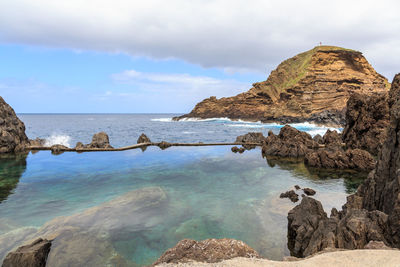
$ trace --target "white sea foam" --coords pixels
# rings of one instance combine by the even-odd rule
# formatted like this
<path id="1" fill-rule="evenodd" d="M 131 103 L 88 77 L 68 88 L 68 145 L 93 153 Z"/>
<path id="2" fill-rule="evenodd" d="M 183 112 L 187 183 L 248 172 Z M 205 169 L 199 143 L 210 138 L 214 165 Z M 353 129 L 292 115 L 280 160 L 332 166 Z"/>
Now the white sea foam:
<path id="1" fill-rule="evenodd" d="M 169 122 L 173 121 L 172 118 L 155 118 L 150 120 L 152 121 L 165 122 Z"/>
<path id="2" fill-rule="evenodd" d="M 50 137 L 46 138 L 45 146 L 51 146 L 56 144 L 60 144 L 65 146 L 67 147 L 71 147 L 70 143 L 71 139 L 71 137 L 67 135 L 64 135 L 52 134 Z"/>

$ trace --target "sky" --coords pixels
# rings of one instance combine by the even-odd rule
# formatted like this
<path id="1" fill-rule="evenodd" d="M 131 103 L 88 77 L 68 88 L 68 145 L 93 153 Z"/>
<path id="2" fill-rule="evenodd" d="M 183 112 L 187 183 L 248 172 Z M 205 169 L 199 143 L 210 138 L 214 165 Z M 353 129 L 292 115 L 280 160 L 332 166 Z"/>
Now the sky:
<path id="1" fill-rule="evenodd" d="M 0 95 L 19 113 L 185 113 L 190 111 L 196 103 L 210 96 L 221 97 L 235 95 L 250 88 L 252 83 L 266 80 L 270 72 L 282 61 L 319 44 L 334 45 L 361 51 L 374 68 L 390 80 L 400 71 L 400 1 L 349 1 L 305 0 L 301 1 L 237 0 L 148 0 L 144 1 L 128 0 L 0 0 Z"/>

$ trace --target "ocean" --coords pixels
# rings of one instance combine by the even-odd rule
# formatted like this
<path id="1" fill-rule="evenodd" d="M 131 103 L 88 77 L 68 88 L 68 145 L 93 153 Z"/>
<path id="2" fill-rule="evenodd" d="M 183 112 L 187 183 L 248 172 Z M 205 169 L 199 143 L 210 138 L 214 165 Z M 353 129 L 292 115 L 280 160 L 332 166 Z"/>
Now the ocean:
<path id="1" fill-rule="evenodd" d="M 263 257 L 278 260 L 289 254 L 286 243 L 287 212 L 296 205 L 287 199 L 280 199 L 279 195 L 297 185 L 312 188 L 317 191 L 315 198 L 321 200 L 328 214 L 332 207 L 340 208 L 346 201 L 346 196 L 354 191 L 366 175 L 349 172 L 324 171 L 307 168 L 301 161 L 270 158 L 262 158 L 259 147 L 239 155 L 232 153 L 229 147 L 172 147 L 162 151 L 157 147 L 119 152 L 94 152 L 84 153 L 66 152 L 60 155 L 52 155 L 48 150 L 16 156 L 1 156 L 0 161 L 0 258 L 4 257 L 7 252 L 39 233 L 64 227 L 75 218 L 81 218 L 73 226 L 81 232 L 72 238 L 82 238 L 84 232 L 86 240 L 95 239 L 93 250 L 106 251 L 97 255 L 86 255 L 83 246 L 80 254 L 74 250 L 76 261 L 81 257 L 88 267 L 95 261 L 102 266 L 110 265 L 110 256 L 122 258 L 133 266 L 151 264 L 166 250 L 185 238 L 200 240 L 208 238 L 235 238 L 243 241 L 258 251 Z M 28 138 L 46 138 L 48 145 L 59 143 L 72 147 L 79 141 L 89 143 L 94 132 L 104 131 L 109 134 L 111 145 L 116 147 L 134 144 L 141 133 L 145 133 L 152 141 L 185 142 L 233 142 L 237 136 L 254 130 L 267 135 L 268 131 L 278 132 L 282 125 L 254 122 L 232 121 L 222 118 L 202 120 L 172 121 L 172 117 L 178 114 L 19 114 L 20 119 L 25 122 Z M 119 198 L 122 204 L 131 194 L 142 195 L 148 188 L 161 194 L 160 199 L 146 206 L 141 202 L 135 207 L 120 205 L 109 217 L 103 204 Z M 55 255 L 60 251 L 67 255 L 72 248 L 62 243 L 60 238 L 54 241 L 49 257 L 50 262 L 59 259 L 58 266 L 66 265 L 62 258 Z M 305 123 L 292 125 L 313 135 L 324 133 L 328 128 Z M 99 207 L 99 215 L 91 216 L 87 209 Z"/>

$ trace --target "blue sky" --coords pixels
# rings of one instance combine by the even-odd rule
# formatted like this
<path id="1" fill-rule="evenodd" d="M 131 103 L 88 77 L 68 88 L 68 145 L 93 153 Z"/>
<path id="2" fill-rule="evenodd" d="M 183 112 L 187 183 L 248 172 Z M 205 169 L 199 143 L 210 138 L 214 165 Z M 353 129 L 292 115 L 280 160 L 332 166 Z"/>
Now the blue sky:
<path id="1" fill-rule="evenodd" d="M 42 0 L 2 0 L 0 4 L 0 88 L 0 95 L 19 113 L 182 113 L 189 112 L 195 104 L 205 98 L 213 95 L 218 97 L 234 95 L 250 88 L 253 82 L 265 80 L 270 72 L 283 60 L 314 47 L 319 43 L 341 46 L 362 51 L 374 68 L 390 80 L 400 69 L 400 37 L 399 2 L 394 0 L 374 1 L 351 1 L 337 0 L 333 6 L 331 1 L 318 0 L 290 1 L 255 0 L 251 2 L 242 0 L 168 0 L 129 1 L 125 0 L 74 0 L 64 1 Z"/>
<path id="2" fill-rule="evenodd" d="M 38 47 L 27 45 L 20 45 L 2 44 L 0 48 L 0 60 L 7 63 L 0 65 L 0 89 L 1 95 L 18 113 L 89 113 L 93 112 L 116 113 L 179 113 L 188 111 L 194 106 L 196 102 L 211 95 L 226 96 L 239 93 L 251 87 L 251 83 L 265 79 L 266 75 L 259 72 L 251 72 L 231 74 L 216 68 L 205 68 L 176 59 L 155 60 L 145 57 L 135 57 L 122 53 L 97 52 L 93 51 L 77 51 L 69 49 Z"/>

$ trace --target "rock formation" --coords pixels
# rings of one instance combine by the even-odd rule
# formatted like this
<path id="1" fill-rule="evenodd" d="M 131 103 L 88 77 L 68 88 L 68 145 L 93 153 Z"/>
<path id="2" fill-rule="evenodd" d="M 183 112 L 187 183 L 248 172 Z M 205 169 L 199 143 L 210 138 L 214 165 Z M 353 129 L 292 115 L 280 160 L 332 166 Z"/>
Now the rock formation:
<path id="1" fill-rule="evenodd" d="M 269 133 L 262 148 L 262 152 L 263 156 L 267 156 L 292 157 L 303 157 L 314 149 L 318 147 L 318 143 L 316 143 L 308 133 L 300 131 L 286 124 L 280 131 L 278 135 L 273 134 L 271 130 Z"/>
<path id="2" fill-rule="evenodd" d="M 6 103 L 2 97 L 0 97 L 0 153 L 4 153 L 19 152 L 25 150 L 25 146 L 29 145 L 29 141 L 25 133 L 25 126 L 23 122 L 18 118 L 11 106 Z"/>
<path id="3" fill-rule="evenodd" d="M 261 132 L 249 132 L 249 133 L 237 137 L 235 142 L 240 143 L 255 143 L 262 144 L 265 142 L 265 138 Z M 257 146 L 255 145 L 246 144 L 242 147 L 249 150 L 254 148 Z"/>
<path id="4" fill-rule="evenodd" d="M 388 90 L 389 84 L 386 78 L 376 72 L 363 56 L 362 53 L 352 50 L 330 46 L 320 46 L 284 61 L 272 72 L 266 81 L 255 83 L 251 89 L 236 96 L 218 99 L 214 96 L 206 99 L 196 105 L 190 113 L 176 118 L 177 120 L 189 117 L 207 118 L 218 117 L 227 117 L 232 119 L 259 120 L 266 122 L 270 121 L 289 122 L 312 121 L 319 123 L 343 123 L 345 106 L 350 95 L 356 92 L 365 95 L 369 95 L 375 92 L 384 92 Z"/>
<path id="5" fill-rule="evenodd" d="M 108 135 L 104 132 L 100 132 L 93 135 L 92 140 L 90 144 L 84 145 L 83 143 L 79 142 L 75 145 L 76 150 L 83 149 L 109 148 L 113 148 L 110 144 Z"/>
<path id="6" fill-rule="evenodd" d="M 302 202 L 288 213 L 288 246 L 293 256 L 305 257 L 327 248 L 337 248 L 352 249 L 363 248 L 371 241 L 380 241 L 392 247 L 400 248 L 400 181 L 399 177 L 400 159 L 400 74 L 396 74 L 389 95 L 390 123 L 388 128 L 387 137 L 384 143 L 375 168 L 369 175 L 367 180 L 360 186 L 355 194 L 349 196 L 343 210 L 339 212 L 333 208 L 331 212 L 331 216 L 327 217 L 320 202 L 308 197 L 303 198 Z"/>
<path id="7" fill-rule="evenodd" d="M 380 94 L 373 94 L 369 96 L 358 94 L 353 94 L 347 103 L 346 120 L 346 125 L 343 131 L 343 140 L 349 148 L 353 149 L 357 148 L 369 151 L 372 155 L 377 155 L 386 137 L 387 128 L 389 124 L 389 110 L 388 93 L 382 93 Z"/>
<path id="8" fill-rule="evenodd" d="M 307 166 L 319 168 L 334 169 L 356 169 L 366 171 L 372 170 L 375 166 L 375 160 L 371 154 L 367 151 L 359 149 L 352 149 L 344 150 L 340 148 L 334 149 L 322 148 L 305 155 L 304 161 Z"/>
<path id="9" fill-rule="evenodd" d="M 30 244 L 19 248 L 15 251 L 9 253 L 6 257 L 3 262 L 2 267 L 14 267 L 18 266 L 31 267 L 45 267 L 47 258 L 50 251 L 51 245 L 51 241 L 45 240 L 39 238 Z"/>
<path id="10" fill-rule="evenodd" d="M 294 203 L 298 201 L 299 199 L 299 195 L 293 190 L 291 190 L 280 194 L 280 198 L 288 198 Z"/>
<path id="11" fill-rule="evenodd" d="M 220 262 L 220 261 L 237 257 L 259 258 L 258 253 L 253 249 L 243 242 L 238 240 L 223 238 L 225 239 L 209 239 L 201 241 L 197 241 L 188 239 L 181 240 L 176 246 L 166 251 L 154 264 L 155 265 L 163 263 L 183 263 L 191 261 L 204 262 L 211 263 Z"/>

